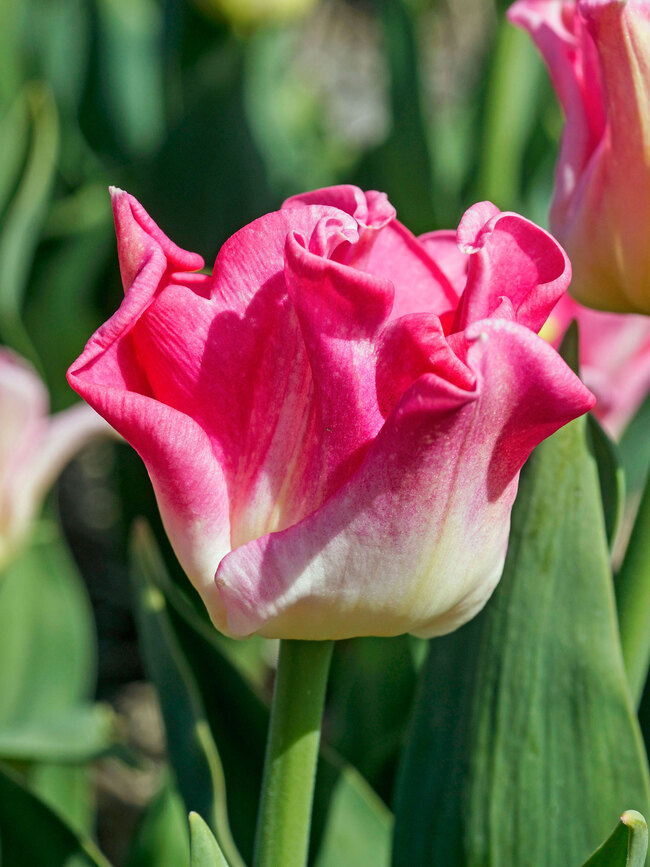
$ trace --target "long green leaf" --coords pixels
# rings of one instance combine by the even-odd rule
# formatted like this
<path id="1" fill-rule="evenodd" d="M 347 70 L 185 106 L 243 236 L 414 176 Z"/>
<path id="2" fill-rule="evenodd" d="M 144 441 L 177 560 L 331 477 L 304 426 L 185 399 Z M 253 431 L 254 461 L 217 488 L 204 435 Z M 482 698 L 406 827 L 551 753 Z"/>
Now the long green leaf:
<path id="1" fill-rule="evenodd" d="M 597 465 L 603 508 L 606 536 L 610 550 L 614 545 L 622 519 L 625 501 L 625 475 L 617 446 L 609 437 L 595 418 L 591 413 L 588 417 L 588 425 L 589 443 Z"/>
<path id="2" fill-rule="evenodd" d="M 85 588 L 70 557 L 53 524 L 43 525 L 41 537 L 25 548 L 0 576 L 0 726 L 4 730 L 14 725 L 37 724 L 86 700 L 91 696 L 94 685 L 96 658 L 94 629 L 91 609 Z"/>
<path id="3" fill-rule="evenodd" d="M 0 846 L 1 862 L 4 867 L 66 867 L 71 859 L 80 867 L 110 867 L 109 863 L 90 840 L 81 837 L 68 827 L 58 815 L 27 789 L 17 776 L 0 764 Z"/>
<path id="4" fill-rule="evenodd" d="M 21 321 L 22 300 L 39 236 L 39 230 L 45 218 L 55 172 L 59 141 L 59 127 L 56 107 L 51 92 L 44 83 L 34 82 L 26 87 L 25 96 L 32 122 L 31 141 L 24 170 L 15 194 L 7 210 L 0 239 L 0 336 L 3 341 L 38 365 L 38 359 Z"/>
<path id="5" fill-rule="evenodd" d="M 161 9 L 153 0 L 132 0 L 128 4 L 115 0 L 99 0 L 96 5 L 99 25 L 98 32 L 103 79 L 106 85 L 103 95 L 107 104 L 113 134 L 128 153 L 137 156 L 150 152 L 159 143 L 164 129 L 163 72 L 161 59 L 162 23 Z"/>
<path id="6" fill-rule="evenodd" d="M 648 829 L 644 817 L 636 811 L 627 811 L 621 817 L 620 821 L 608 839 L 603 844 L 585 863 L 582 867 L 643 867 L 648 849 Z"/>
<path id="7" fill-rule="evenodd" d="M 636 706 L 640 702 L 650 663 L 650 618 L 648 614 L 650 603 L 650 474 L 641 500 L 623 562 L 619 571 L 616 584 L 616 595 L 623 653 L 632 695 Z"/>
<path id="8" fill-rule="evenodd" d="M 333 755 L 326 750 L 327 762 L 322 761 L 319 770 L 322 785 L 334 771 L 338 769 L 327 795 L 328 799 L 320 845 L 312 847 L 313 867 L 356 867 L 367 864 L 373 867 L 389 867 L 393 820 L 392 814 L 362 777 L 352 766 L 343 764 Z"/>
<path id="9" fill-rule="evenodd" d="M 445 864 L 451 867 L 503 867 L 514 864 L 533 864 L 538 867 L 583 863 L 627 803 L 646 813 L 650 800 L 647 762 L 627 687 L 617 627 L 598 476 L 583 417 L 564 428 L 538 448 L 523 473 L 513 516 L 509 548 L 503 578 L 486 610 L 464 629 L 449 637 L 432 641 L 422 678 L 396 797 L 395 865 Z"/>
<path id="10" fill-rule="evenodd" d="M 494 57 L 490 77 L 485 114 L 486 120 L 477 195 L 495 202 L 501 207 L 512 207 L 520 192 L 522 162 L 527 139 L 530 134 L 538 109 L 537 98 L 544 73 L 543 68 L 527 35 L 503 21 L 494 50 Z"/>
<path id="11" fill-rule="evenodd" d="M 10 725 L 0 725 L 0 758 L 23 761 L 81 762 L 93 759 L 109 749 L 116 739 L 115 715 L 109 706 L 99 704 L 81 703 L 38 719 Z"/>
<path id="12" fill-rule="evenodd" d="M 211 733 L 201 695 L 193 672 L 179 645 L 170 625 L 166 599 L 155 583 L 155 574 L 164 568 L 150 533 L 141 524 L 134 536 L 132 573 L 136 598 L 136 610 L 139 634 L 147 671 L 159 694 L 165 725 L 170 756 L 179 788 L 188 810 L 199 812 L 208 817 L 232 865 L 244 865 L 229 831 L 224 776 L 218 750 Z"/>
<path id="13" fill-rule="evenodd" d="M 191 848 L 190 867 L 228 867 L 228 864 L 218 844 L 204 820 L 196 813 L 190 813 L 189 817 L 190 831 L 190 844 Z"/>
<path id="14" fill-rule="evenodd" d="M 376 149 L 366 154 L 355 180 L 362 186 L 385 190 L 403 222 L 416 233 L 430 230 L 433 224 L 432 171 L 423 112 L 423 102 L 417 33 L 417 17 L 405 0 L 382 0 L 377 6 L 383 33 L 383 49 L 387 62 L 390 86 L 391 129 L 388 138 Z"/>
<path id="15" fill-rule="evenodd" d="M 166 775 L 159 791 L 149 806 L 137 830 L 125 867 L 186 867 L 189 860 L 189 843 L 186 816 L 182 799 L 173 785 L 171 779 Z"/>

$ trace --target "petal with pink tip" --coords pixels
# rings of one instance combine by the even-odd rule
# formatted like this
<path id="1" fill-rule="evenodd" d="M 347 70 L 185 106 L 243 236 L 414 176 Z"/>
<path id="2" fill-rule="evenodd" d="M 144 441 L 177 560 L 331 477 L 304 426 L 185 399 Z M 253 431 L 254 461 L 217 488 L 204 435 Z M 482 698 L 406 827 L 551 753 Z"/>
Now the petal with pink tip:
<path id="1" fill-rule="evenodd" d="M 456 307 L 457 293 L 444 272 L 415 236 L 395 218 L 395 211 L 384 194 L 375 191 L 365 192 L 349 184 L 322 189 L 290 198 L 284 203 L 283 208 L 295 208 L 310 204 L 317 204 L 334 206 L 353 216 L 360 226 L 360 241 L 341 250 L 337 258 L 344 263 L 393 283 L 395 291 L 392 319 L 406 314 L 428 310 L 442 313 Z"/>
<path id="2" fill-rule="evenodd" d="M 464 391 L 433 374 L 424 374 L 409 390 L 386 423 L 355 475 L 316 512 L 288 530 L 260 538 L 230 553 L 220 565 L 215 579 L 227 614 L 227 632 L 239 636 L 256 632 L 269 637 L 324 639 L 364 635 L 393 635 L 408 631 L 425 636 L 444 634 L 466 621 L 482 607 L 499 578 L 506 550 L 510 511 L 516 491 L 519 470 L 533 447 L 565 422 L 589 409 L 594 399 L 549 345 L 525 328 L 513 322 L 482 321 L 467 331 L 467 360 L 478 381 L 473 392 Z"/>
<path id="3" fill-rule="evenodd" d="M 483 224 L 482 219 L 495 211 L 491 203 L 480 203 L 467 210 L 459 226 L 458 233 L 459 246 L 469 252 L 467 285 L 457 308 L 453 330 L 461 331 L 474 322 L 494 315 L 504 297 L 508 299 L 517 321 L 535 331 L 539 331 L 570 282 L 571 270 L 568 258 L 556 240 L 547 232 L 521 216 L 508 212 L 497 212 Z"/>

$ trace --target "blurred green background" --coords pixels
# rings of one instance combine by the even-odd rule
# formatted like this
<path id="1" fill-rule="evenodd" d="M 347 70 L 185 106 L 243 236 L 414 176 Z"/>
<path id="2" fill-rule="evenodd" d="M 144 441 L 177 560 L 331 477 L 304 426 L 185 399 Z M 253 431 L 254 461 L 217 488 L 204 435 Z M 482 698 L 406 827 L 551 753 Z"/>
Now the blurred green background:
<path id="1" fill-rule="evenodd" d="M 93 331 L 116 309 L 122 295 L 107 186 L 114 183 L 135 195 L 172 240 L 212 261 L 224 240 L 245 223 L 279 206 L 285 197 L 310 188 L 345 182 L 387 192 L 402 221 L 416 233 L 456 226 L 466 207 L 483 197 L 545 223 L 562 117 L 541 64 L 527 37 L 503 22 L 506 3 L 476 0 L 100 0 L 4 0 L 0 4 L 0 340 L 30 360 L 49 386 L 54 411 L 75 401 L 64 374 Z M 12 787 L 25 780 L 88 841 L 93 835 L 114 865 L 179 864 L 188 843 L 178 794 L 218 825 L 218 806 L 206 802 L 199 781 L 208 774 L 215 792 L 224 764 L 233 836 L 245 856 L 250 850 L 274 646 L 259 640 L 240 645 L 214 636 L 163 535 L 145 469 L 127 447 L 104 443 L 89 447 L 67 468 L 26 553 L 5 575 L 0 616 L 0 755 L 18 777 L 6 777 L 0 798 L 18 798 L 19 814 L 2 813 L 3 828 L 46 822 L 27 796 L 24 805 Z M 337 845 L 355 862 L 344 819 L 353 815 L 381 841 L 386 837 L 396 763 L 424 647 L 405 638 L 341 642 L 336 649 L 324 732 L 330 755 L 317 798 L 316 836 L 330 841 L 317 855 L 319 865 L 339 865 Z M 61 863 L 102 863 L 61 833 Z M 133 521 L 145 515 L 158 543 L 141 527 L 135 567 L 129 566 Z M 18 842 L 3 840 L 4 867 L 27 864 Z M 216 760 L 204 738 L 206 718 L 220 753 Z M 336 810 L 318 811 L 328 792 L 337 791 Z M 57 534 L 61 522 L 74 562 Z M 166 770 L 168 754 L 175 769 L 175 783 Z"/>

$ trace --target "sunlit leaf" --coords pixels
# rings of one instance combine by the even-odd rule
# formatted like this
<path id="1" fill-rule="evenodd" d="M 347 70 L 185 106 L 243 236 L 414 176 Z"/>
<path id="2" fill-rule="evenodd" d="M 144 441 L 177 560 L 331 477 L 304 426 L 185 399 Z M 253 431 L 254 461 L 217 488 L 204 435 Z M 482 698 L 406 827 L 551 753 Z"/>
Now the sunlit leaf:
<path id="1" fill-rule="evenodd" d="M 528 863 L 540 867 L 583 863 L 627 804 L 646 812 L 650 803 L 647 762 L 627 686 L 618 634 L 597 469 L 588 440 L 585 418 L 569 424 L 538 448 L 525 468 L 513 514 L 511 536 L 504 574 L 492 600 L 480 616 L 453 636 L 431 641 L 397 793 L 394 864 L 414 866 L 434 863 L 463 867 L 488 864 L 494 867 Z"/>

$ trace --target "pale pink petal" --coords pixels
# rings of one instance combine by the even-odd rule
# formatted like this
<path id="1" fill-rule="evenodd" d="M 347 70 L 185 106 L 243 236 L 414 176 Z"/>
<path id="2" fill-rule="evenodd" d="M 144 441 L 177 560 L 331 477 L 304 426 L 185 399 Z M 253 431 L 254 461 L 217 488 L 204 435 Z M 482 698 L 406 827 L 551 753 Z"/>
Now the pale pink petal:
<path id="1" fill-rule="evenodd" d="M 43 498 L 64 467 L 81 448 L 94 439 L 102 437 L 116 437 L 113 429 L 95 411 L 85 404 L 79 404 L 53 416 L 49 420 L 45 415 L 39 420 L 39 426 L 31 430 L 38 435 L 32 438 L 29 430 L 25 430 L 21 446 L 29 445 L 29 451 L 23 450 L 16 452 L 5 476 L 3 490 L 5 509 L 3 533 L 15 543 L 21 540 L 38 511 Z"/>
<path id="2" fill-rule="evenodd" d="M 534 445 L 593 404 L 592 396 L 546 343 L 515 322 L 484 321 L 468 330 L 467 362 L 477 378 L 475 391 L 464 391 L 433 374 L 425 374 L 409 389 L 373 444 L 359 470 L 317 512 L 287 530 L 257 539 L 227 555 L 218 568 L 216 579 L 227 615 L 227 622 L 221 621 L 222 609 L 213 615 L 219 627 L 239 637 L 254 632 L 270 637 L 324 639 L 363 635 L 395 635 L 408 630 L 424 636 L 448 633 L 481 609 L 500 576 L 507 544 L 510 510 L 517 489 L 518 471 Z"/>
<path id="3" fill-rule="evenodd" d="M 567 295 L 555 307 L 540 335 L 557 347 L 571 321 L 577 320 L 579 328 L 580 364 L 582 379 L 598 399 L 593 411 L 612 437 L 618 438 L 650 390 L 650 317 L 640 315 L 607 313 L 596 311 L 579 304 Z"/>
<path id="4" fill-rule="evenodd" d="M 4 480 L 15 464 L 29 458 L 40 440 L 46 423 L 49 401 L 46 389 L 34 370 L 21 358 L 9 350 L 0 348 L 0 490 L 4 488 Z"/>
<path id="5" fill-rule="evenodd" d="M 567 119 L 556 176 L 556 187 L 553 208 L 557 219 L 564 219 L 579 181 L 601 140 L 605 129 L 605 115 L 603 109 L 597 57 L 593 46 L 586 33 L 583 21 L 574 0 L 518 0 L 508 11 L 509 21 L 528 30 L 545 60 L 552 80 Z"/>

